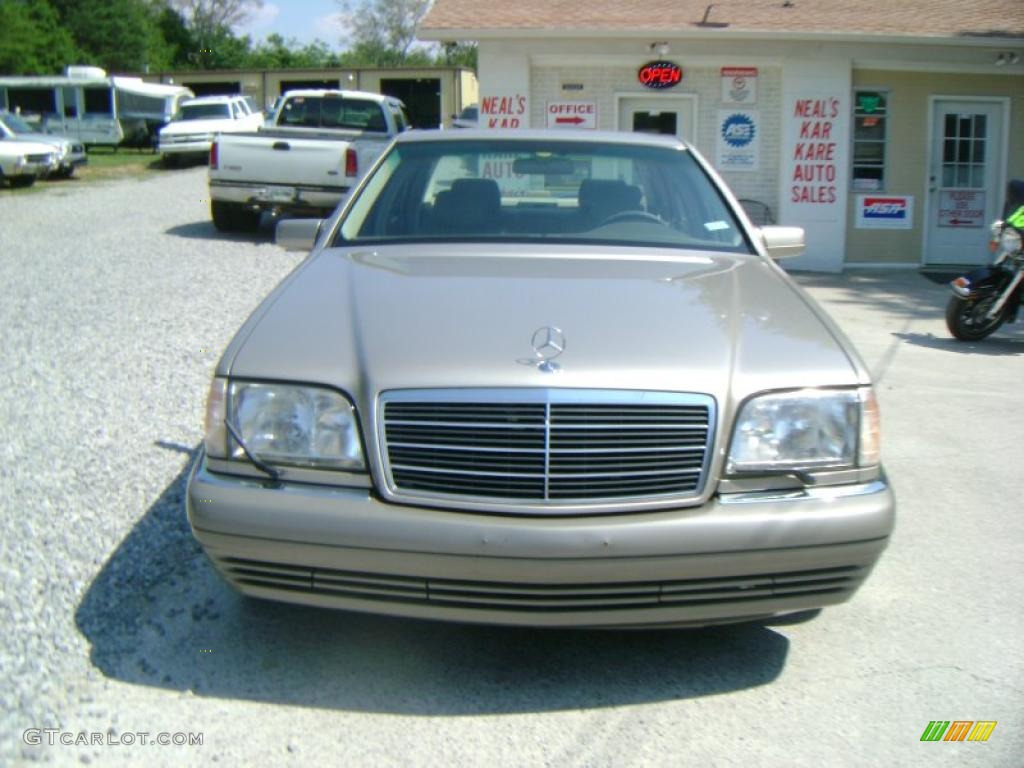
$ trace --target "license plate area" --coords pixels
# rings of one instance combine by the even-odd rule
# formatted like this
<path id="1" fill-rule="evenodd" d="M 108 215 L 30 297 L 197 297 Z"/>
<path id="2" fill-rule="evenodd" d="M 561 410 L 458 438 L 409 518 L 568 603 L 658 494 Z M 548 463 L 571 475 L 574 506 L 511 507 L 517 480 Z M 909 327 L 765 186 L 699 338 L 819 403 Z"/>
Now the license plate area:
<path id="1" fill-rule="evenodd" d="M 296 189 L 293 187 L 263 187 L 259 193 L 259 199 L 272 202 L 290 202 L 296 199 Z"/>

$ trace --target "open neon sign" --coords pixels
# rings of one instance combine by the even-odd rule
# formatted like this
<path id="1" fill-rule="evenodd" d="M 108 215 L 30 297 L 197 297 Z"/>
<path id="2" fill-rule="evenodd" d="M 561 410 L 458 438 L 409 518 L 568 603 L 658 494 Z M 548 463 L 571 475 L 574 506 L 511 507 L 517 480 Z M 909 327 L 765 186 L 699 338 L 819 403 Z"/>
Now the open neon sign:
<path id="1" fill-rule="evenodd" d="M 655 61 L 644 65 L 638 72 L 638 81 L 646 87 L 654 89 L 661 89 L 673 87 L 679 84 L 682 79 L 682 69 L 679 65 L 666 61 Z"/>

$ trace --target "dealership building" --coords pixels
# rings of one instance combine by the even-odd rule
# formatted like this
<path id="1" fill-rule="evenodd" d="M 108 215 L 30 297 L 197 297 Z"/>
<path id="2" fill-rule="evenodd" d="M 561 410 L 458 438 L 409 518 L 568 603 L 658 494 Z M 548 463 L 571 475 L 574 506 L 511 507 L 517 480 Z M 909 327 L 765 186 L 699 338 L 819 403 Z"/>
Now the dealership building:
<path id="1" fill-rule="evenodd" d="M 480 0 L 436 0 L 419 33 L 422 40 L 479 42 L 480 124 L 494 129 L 555 128 L 570 131 L 614 130 L 670 133 L 691 141 L 716 167 L 756 221 L 800 225 L 807 231 L 808 253 L 788 263 L 797 268 L 827 271 L 866 266 L 945 267 L 986 261 L 987 223 L 1001 213 L 1008 179 L 1024 178 L 1024 4 L 1019 0 L 914 0 L 891 4 L 835 0 L 726 0 L 712 4 L 687 0 L 621 0 L 484 2 Z"/>

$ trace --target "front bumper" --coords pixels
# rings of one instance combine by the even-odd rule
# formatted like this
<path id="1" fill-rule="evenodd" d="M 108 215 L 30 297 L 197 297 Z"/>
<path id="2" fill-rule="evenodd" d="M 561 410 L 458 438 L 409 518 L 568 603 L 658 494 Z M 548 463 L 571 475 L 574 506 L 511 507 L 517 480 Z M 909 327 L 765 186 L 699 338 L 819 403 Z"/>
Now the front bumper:
<path id="1" fill-rule="evenodd" d="M 637 514 L 550 518 L 485 515 L 383 503 L 368 489 L 328 487 L 294 483 L 271 488 L 258 481 L 211 473 L 201 455 L 190 475 L 186 505 L 194 534 L 219 571 L 244 594 L 290 602 L 412 617 L 483 623 L 561 627 L 670 626 L 712 624 L 817 608 L 845 601 L 857 590 L 885 548 L 894 523 L 894 498 L 888 486 L 881 482 L 796 498 L 745 496 L 741 504 L 714 499 L 704 506 Z"/>
<path id="2" fill-rule="evenodd" d="M 165 142 L 161 141 L 158 145 L 157 151 L 162 155 L 208 155 L 212 144 L 212 139 L 176 142 Z"/>

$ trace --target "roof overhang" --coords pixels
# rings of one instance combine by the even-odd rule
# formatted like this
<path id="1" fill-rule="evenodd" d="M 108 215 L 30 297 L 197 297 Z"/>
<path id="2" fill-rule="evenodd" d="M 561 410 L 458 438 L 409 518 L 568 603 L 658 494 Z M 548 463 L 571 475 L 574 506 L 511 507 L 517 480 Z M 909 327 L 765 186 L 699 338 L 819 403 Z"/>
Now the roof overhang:
<path id="1" fill-rule="evenodd" d="M 453 41 L 583 39 L 679 39 L 708 41 L 715 40 L 742 42 L 747 41 L 782 41 L 789 42 L 882 44 L 916 46 L 949 46 L 987 48 L 1004 48 L 1009 45 L 1024 45 L 1024 35 L 971 34 L 942 36 L 869 34 L 845 32 L 783 32 L 694 26 L 686 28 L 619 28 L 615 29 L 511 28 L 500 29 L 448 28 L 421 28 L 417 38 L 426 41 Z"/>

